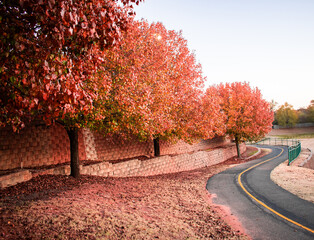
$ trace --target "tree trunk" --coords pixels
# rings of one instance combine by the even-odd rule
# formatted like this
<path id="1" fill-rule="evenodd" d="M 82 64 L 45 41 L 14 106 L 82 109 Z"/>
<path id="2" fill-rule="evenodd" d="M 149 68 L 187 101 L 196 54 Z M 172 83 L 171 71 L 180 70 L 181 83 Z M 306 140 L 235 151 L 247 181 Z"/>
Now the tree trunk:
<path id="1" fill-rule="evenodd" d="M 71 161 L 70 163 L 71 171 L 70 175 L 74 177 L 75 178 L 79 178 L 80 176 L 79 160 L 78 143 L 78 128 L 74 128 L 76 127 L 67 129 L 67 131 L 70 141 L 70 155 Z"/>
<path id="2" fill-rule="evenodd" d="M 237 150 L 237 154 L 238 158 L 241 158 L 240 145 L 239 139 L 238 136 L 235 136 L 235 141 Z"/>
<path id="3" fill-rule="evenodd" d="M 161 156 L 160 155 L 160 150 L 159 137 L 155 138 L 154 137 L 153 143 L 154 141 L 154 153 L 155 157 Z"/>

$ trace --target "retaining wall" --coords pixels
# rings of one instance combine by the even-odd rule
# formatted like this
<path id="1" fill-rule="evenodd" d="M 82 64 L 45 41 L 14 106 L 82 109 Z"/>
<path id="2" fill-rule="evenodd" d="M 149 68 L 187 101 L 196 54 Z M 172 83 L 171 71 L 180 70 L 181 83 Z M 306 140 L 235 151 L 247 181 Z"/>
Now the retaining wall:
<path id="1" fill-rule="evenodd" d="M 22 130 L 18 133 L 14 133 L 10 128 L 0 128 L 0 170 L 6 170 L 30 168 L 60 164 L 70 162 L 70 145 L 68 136 L 66 130 L 60 124 L 56 124 L 48 127 L 42 125 L 36 126 L 30 126 Z M 142 156 L 153 157 L 153 141 L 140 142 L 135 139 L 128 140 L 124 140 L 118 137 L 107 137 L 98 132 L 93 132 L 88 129 L 83 129 L 79 131 L 79 156 L 80 160 L 103 161 L 111 161 Z M 201 140 L 195 144 L 190 144 L 180 141 L 175 144 L 168 142 L 160 141 L 160 147 L 161 155 L 171 155 L 192 152 L 212 148 L 230 143 L 230 140 L 221 137 L 209 140 Z"/>
<path id="2" fill-rule="evenodd" d="M 124 140 L 118 137 L 105 137 L 103 134 L 86 129 L 79 130 L 79 156 L 80 160 L 85 160 L 96 161 L 98 162 L 87 166 L 81 166 L 81 173 L 84 174 L 111 177 L 146 176 L 185 171 L 216 164 L 236 155 L 236 149 L 234 145 L 230 144 L 230 139 L 223 137 L 216 138 L 209 140 L 201 140 L 193 144 L 190 144 L 180 141 L 174 144 L 170 142 L 160 141 L 160 145 L 161 157 L 153 158 L 153 141 L 140 142 L 135 139 L 128 140 Z M 68 136 L 66 130 L 58 124 L 48 127 L 42 125 L 30 126 L 22 130 L 18 133 L 13 133 L 10 128 L 0 128 L 0 187 L 10 186 L 25 181 L 42 174 L 70 174 L 70 165 L 64 165 L 57 167 L 52 166 L 70 162 L 70 145 Z M 146 160 L 140 160 L 135 157 L 145 156 L 150 158 Z M 241 145 L 241 150 L 245 151 L 245 145 Z M 121 162 L 121 159 L 128 159 L 133 157 L 133 160 L 125 160 Z"/>
<path id="3" fill-rule="evenodd" d="M 15 133 L 9 128 L 4 128 L 0 129 L 0 170 L 5 170 L 19 168 L 24 168 L 33 167 L 63 163 L 70 158 L 69 138 L 68 137 L 65 129 L 58 125 L 48 127 L 40 126 L 34 126 L 28 127 L 20 131 L 20 133 Z M 82 145 L 80 144 L 79 148 L 82 149 Z M 84 157 L 81 153 L 79 157 Z"/>
<path id="4" fill-rule="evenodd" d="M 200 151 L 189 154 L 187 153 L 171 156 L 167 155 L 146 160 L 141 160 L 135 159 L 123 162 L 115 163 L 103 162 L 85 166 L 80 166 L 82 174 L 109 177 L 121 177 L 144 176 L 148 176 L 171 173 L 196 169 L 221 163 L 237 154 L 235 145 L 231 145 L 206 151 Z M 30 180 L 33 177 L 45 174 L 55 174 L 70 175 L 70 166 L 67 165 L 54 168 L 42 170 L 34 171 L 25 170 L 7 175 L 0 176 L 0 187 L 2 188 L 14 185 L 21 182 Z M 243 153 L 246 149 L 246 145 L 241 143 L 240 150 Z"/>
<path id="5" fill-rule="evenodd" d="M 17 172 L 6 175 L 0 176 L 0 188 L 4 188 L 9 186 L 16 185 L 16 184 L 30 180 L 33 176 L 31 172 L 28 170 L 23 170 L 18 172 Z"/>
<path id="6" fill-rule="evenodd" d="M 220 163 L 236 155 L 237 154 L 235 145 L 230 145 L 229 147 L 219 148 L 214 149 L 207 151 L 200 151 L 189 154 L 187 153 L 181 154 L 174 156 L 170 156 L 168 155 L 141 161 L 137 159 L 132 160 L 124 162 L 112 164 L 112 163 L 105 162 L 82 167 L 81 172 L 82 174 L 93 175 L 108 177 L 120 177 L 143 176 L 149 176 L 170 173 L 192 170 L 195 169 L 213 165 Z M 240 147 L 242 153 L 246 150 L 246 145 L 242 144 Z"/>

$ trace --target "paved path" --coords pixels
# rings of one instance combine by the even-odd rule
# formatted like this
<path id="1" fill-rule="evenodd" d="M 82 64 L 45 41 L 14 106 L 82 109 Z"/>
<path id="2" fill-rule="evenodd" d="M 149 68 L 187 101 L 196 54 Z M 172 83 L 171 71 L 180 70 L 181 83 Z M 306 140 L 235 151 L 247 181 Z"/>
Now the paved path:
<path id="1" fill-rule="evenodd" d="M 242 224 L 248 234 L 254 239 L 283 239 L 287 240 L 292 239 L 301 240 L 314 239 L 314 204 L 301 199 L 273 183 L 270 178 L 270 172 L 279 164 L 287 159 L 287 147 L 278 147 L 266 146 L 272 149 L 272 152 L 262 158 L 245 163 L 229 169 L 214 176 L 208 180 L 206 188 L 212 194 L 216 194 L 217 198 L 213 199 L 215 204 L 225 205 L 229 207 L 232 214 L 236 216 Z M 251 169 L 247 169 L 261 162 L 263 163 Z"/>

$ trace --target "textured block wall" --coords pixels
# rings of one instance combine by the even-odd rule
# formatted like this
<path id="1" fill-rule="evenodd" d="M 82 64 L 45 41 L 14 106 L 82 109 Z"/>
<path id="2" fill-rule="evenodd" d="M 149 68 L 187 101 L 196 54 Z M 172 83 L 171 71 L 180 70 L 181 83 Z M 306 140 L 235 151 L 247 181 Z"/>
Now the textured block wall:
<path id="1" fill-rule="evenodd" d="M 49 127 L 37 126 L 28 127 L 20 131 L 20 133 L 13 133 L 11 129 L 7 128 L 0 130 L 0 170 L 18 168 L 23 168 L 35 166 L 39 166 L 62 163 L 65 159 L 69 161 L 69 142 L 66 131 L 61 127 L 57 125 Z"/>
<path id="2" fill-rule="evenodd" d="M 143 176 L 149 176 L 191 170 L 217 164 L 226 160 L 236 155 L 236 148 L 233 144 L 227 147 L 214 149 L 210 151 L 200 151 L 190 154 L 185 153 L 174 156 L 167 155 L 142 161 L 137 159 L 116 163 L 103 162 L 85 166 L 80 166 L 81 172 L 83 174 L 110 177 L 120 177 Z M 31 173 L 30 171 L 26 170 L 21 171 L 7 175 L 0 176 L 0 188 L 2 188 L 14 185 L 20 182 L 26 181 L 39 175 L 48 174 L 55 174 L 70 175 L 70 165 L 65 165 L 54 168 L 41 170 Z M 245 144 L 241 144 L 240 148 L 243 153 L 246 149 Z"/>
<path id="3" fill-rule="evenodd" d="M 154 156 L 153 141 L 140 142 L 135 139 L 131 140 L 124 140 L 117 137 L 106 137 L 99 133 L 84 129 L 83 132 L 84 143 L 87 160 L 95 160 L 97 159 L 103 161 L 110 160 L 114 160 L 137 157 L 140 156 L 146 156 L 150 157 Z M 185 153 L 189 153 L 225 145 L 230 143 L 230 140 L 223 137 L 218 137 L 218 138 L 207 140 L 201 140 L 192 144 L 189 144 L 181 140 L 176 143 L 173 143 L 164 141 L 160 141 L 160 147 L 161 155 L 172 155 Z"/>
<path id="4" fill-rule="evenodd" d="M 172 155 L 176 154 L 189 153 L 202 150 L 207 150 L 205 149 L 220 147 L 230 143 L 230 140 L 225 138 L 226 137 L 217 137 L 217 138 L 206 140 L 200 140 L 191 144 L 185 142 L 181 140 L 174 144 L 170 142 L 160 141 L 161 156 L 162 155 Z"/>
<path id="5" fill-rule="evenodd" d="M 217 164 L 237 155 L 237 153 L 235 145 L 230 145 L 227 147 L 214 149 L 210 151 L 200 151 L 190 154 L 184 153 L 172 157 L 168 155 L 163 156 L 141 161 L 137 159 L 111 164 L 113 163 L 104 162 L 82 167 L 80 172 L 83 174 L 110 177 L 120 177 L 143 176 L 148 176 L 192 170 Z M 241 143 L 240 150 L 243 153 L 246 149 L 246 145 Z"/>
<path id="6" fill-rule="evenodd" d="M 93 160 L 97 159 L 102 161 L 109 160 L 115 160 L 135 157 L 142 156 L 152 156 L 153 152 L 153 145 L 152 141 L 140 142 L 135 139 L 125 140 L 116 136 L 114 137 L 105 137 L 102 133 L 96 132 L 92 132 L 89 130 L 83 129 L 84 143 L 86 154 L 87 160 Z"/>
<path id="7" fill-rule="evenodd" d="M 13 133 L 11 129 L 7 128 L 0 128 L 0 170 L 6 170 L 18 168 L 29 168 L 66 163 L 70 161 L 70 145 L 67 133 L 63 126 L 57 124 L 48 127 L 44 126 L 33 126 L 27 127 L 18 133 Z M 93 132 L 88 129 L 83 129 L 79 131 L 79 156 L 80 160 L 92 160 L 103 161 L 124 159 L 142 156 L 153 157 L 153 141 L 140 142 L 135 139 L 129 140 L 124 140 L 118 137 L 107 137 L 102 134 L 97 132 Z M 189 153 L 225 145 L 225 144 L 231 142 L 222 138 L 208 140 L 202 140 L 191 145 L 182 141 L 180 141 L 175 144 L 163 141 L 160 142 L 161 155 L 172 155 L 185 153 Z"/>
<path id="8" fill-rule="evenodd" d="M 27 127 L 18 133 L 14 133 L 10 128 L 0 128 L 0 170 L 5 170 L 9 169 L 37 167 L 41 166 L 52 165 L 68 162 L 70 161 L 70 148 L 69 139 L 65 129 L 60 125 L 57 124 L 49 127 L 43 126 L 33 126 Z M 80 158 L 85 160 L 85 151 L 82 139 L 82 135 L 80 132 L 79 137 L 79 142 Z"/>
<path id="9" fill-rule="evenodd" d="M 30 171 L 26 170 L 22 171 L 21 171 L 14 173 L 13 173 L 9 175 L 4 175 L 0 176 L 0 188 L 3 188 L 15 185 L 19 183 L 24 182 L 30 180 L 33 176 Z"/>

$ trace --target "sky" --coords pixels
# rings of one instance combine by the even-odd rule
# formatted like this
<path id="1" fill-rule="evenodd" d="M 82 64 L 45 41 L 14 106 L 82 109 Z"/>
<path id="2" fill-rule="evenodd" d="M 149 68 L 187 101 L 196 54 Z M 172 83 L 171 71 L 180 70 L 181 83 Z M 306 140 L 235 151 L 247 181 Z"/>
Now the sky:
<path id="1" fill-rule="evenodd" d="M 195 52 L 197 61 L 202 64 L 203 74 L 207 79 L 206 86 L 220 83 L 241 81 L 249 82 L 251 87 L 256 87 L 260 89 L 264 97 L 268 102 L 273 100 L 278 103 L 277 107 L 287 102 L 295 108 L 307 107 L 314 98 L 314 0 L 146 0 L 135 7 L 136 19 L 145 19 L 149 22 L 162 22 L 168 30 L 182 31 L 184 37 L 188 42 L 190 50 Z"/>

